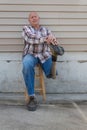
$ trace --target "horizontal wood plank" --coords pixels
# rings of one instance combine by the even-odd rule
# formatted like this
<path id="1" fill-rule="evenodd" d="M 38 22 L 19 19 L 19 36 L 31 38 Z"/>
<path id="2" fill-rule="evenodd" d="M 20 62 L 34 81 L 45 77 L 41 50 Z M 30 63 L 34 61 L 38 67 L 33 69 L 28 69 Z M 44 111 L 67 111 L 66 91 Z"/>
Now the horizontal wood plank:
<path id="1" fill-rule="evenodd" d="M 46 19 L 51 18 L 67 18 L 65 19 L 69 18 L 67 19 L 72 18 L 77 18 L 75 19 L 80 18 L 85 18 L 86 20 L 87 16 L 87 12 L 82 12 L 84 13 L 78 12 L 74 12 L 76 13 L 70 12 L 57 12 L 59 11 L 55 12 L 50 12 L 46 11 L 48 12 L 44 11 L 46 12 L 36 12 L 39 14 L 40 18 L 48 18 Z M 20 12 L 15 11 L 17 12 L 8 11 L 10 12 L 3 11 L 5 12 L 1 11 L 3 12 L 0 12 L 0 19 L 3 18 L 7 19 L 5 18 L 9 19 L 7 18 L 13 19 L 11 18 L 20 19 L 24 19 L 22 18 L 28 19 L 29 12 L 22 12 L 24 11 Z"/>
<path id="2" fill-rule="evenodd" d="M 56 37 L 59 38 L 87 38 L 87 32 L 53 32 Z M 0 32 L 0 38 L 22 38 L 22 33 L 20 32 Z"/>
<path id="3" fill-rule="evenodd" d="M 23 45 L 0 45 L 0 52 L 22 52 L 23 50 Z M 64 47 L 65 51 L 71 51 L 75 52 L 76 51 L 77 52 L 82 51 L 83 52 L 87 52 L 87 45 L 78 45 L 80 46 L 76 45 L 61 45 Z"/>
<path id="4" fill-rule="evenodd" d="M 68 26 L 61 25 L 49 26 L 51 25 L 46 26 L 46 25 L 44 26 L 52 31 L 58 32 L 56 31 L 60 32 L 64 32 L 62 31 L 66 32 L 70 31 L 71 32 L 78 32 L 78 31 L 82 32 L 86 32 L 87 30 L 87 26 L 82 25 L 84 26 L 70 26 L 66 25 Z M 0 26 L 0 32 L 16 32 L 14 31 L 18 32 L 17 31 L 21 33 L 21 32 L 23 28 L 23 26 L 16 25 L 10 26 L 12 25 L 5 25 L 7 26 L 1 25 Z"/>
<path id="5" fill-rule="evenodd" d="M 76 0 L 72 0 L 74 1 L 68 0 L 43 0 L 45 1 L 38 0 L 34 1 L 36 0 L 28 1 L 30 0 L 23 1 L 25 0 L 14 0 L 16 1 L 8 0 L 0 0 L 0 4 L 18 4 L 16 5 L 20 4 L 18 5 L 23 4 L 47 4 L 45 5 L 49 4 L 47 5 L 52 4 L 52 5 L 55 4 L 63 4 L 67 5 L 65 4 L 72 5 L 87 5 L 87 1 L 85 0 L 78 0 L 80 1 Z"/>
<path id="6" fill-rule="evenodd" d="M 79 43 L 81 45 L 86 45 L 87 43 L 87 38 L 83 39 L 85 38 L 59 38 L 57 39 L 59 44 L 62 45 L 63 44 L 64 45 L 68 44 L 66 45 L 78 45 L 79 47 Z M 24 40 L 21 38 L 0 38 L 0 45 L 24 45 Z"/>
<path id="7" fill-rule="evenodd" d="M 52 25 L 50 26 L 55 25 L 53 26 L 58 25 L 68 25 L 66 26 L 71 25 L 69 26 L 73 25 L 75 26 L 75 25 L 79 26 L 77 25 L 82 25 L 86 26 L 87 24 L 87 19 L 62 19 L 58 18 L 60 19 L 41 19 L 41 24 L 44 25 Z M 27 19 L 0 19 L 0 25 L 18 25 L 21 26 L 19 25 L 25 26 L 23 25 L 29 24 Z"/>
<path id="8" fill-rule="evenodd" d="M 36 11 L 48 11 L 55 12 L 59 11 L 60 13 L 60 11 L 65 12 L 69 12 L 67 11 L 72 12 L 87 12 L 87 6 L 79 6 L 81 5 L 77 6 L 70 6 L 72 5 L 67 6 L 63 5 L 59 5 L 59 6 L 55 4 L 56 5 L 49 5 L 51 4 L 47 5 L 34 5 L 36 4 L 32 5 L 28 4 L 30 5 L 20 5 L 22 4 L 18 5 L 17 4 L 15 5 L 0 5 L 0 11 L 23 11 L 21 12 L 26 11 L 28 12 L 33 10 Z"/>

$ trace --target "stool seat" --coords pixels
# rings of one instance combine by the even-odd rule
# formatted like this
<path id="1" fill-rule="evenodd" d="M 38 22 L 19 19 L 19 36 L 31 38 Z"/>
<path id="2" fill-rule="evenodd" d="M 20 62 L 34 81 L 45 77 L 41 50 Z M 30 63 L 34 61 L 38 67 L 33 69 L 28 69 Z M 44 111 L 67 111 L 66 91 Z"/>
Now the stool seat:
<path id="1" fill-rule="evenodd" d="M 39 82 L 37 86 L 35 83 L 35 91 L 38 91 L 40 95 L 42 95 L 44 101 L 46 101 L 46 93 L 44 80 L 44 76 L 43 71 L 39 63 L 35 68 L 35 80 Z M 29 98 L 26 88 L 25 90 L 25 94 L 24 92 L 25 96 L 25 100 L 26 102 L 30 99 Z"/>

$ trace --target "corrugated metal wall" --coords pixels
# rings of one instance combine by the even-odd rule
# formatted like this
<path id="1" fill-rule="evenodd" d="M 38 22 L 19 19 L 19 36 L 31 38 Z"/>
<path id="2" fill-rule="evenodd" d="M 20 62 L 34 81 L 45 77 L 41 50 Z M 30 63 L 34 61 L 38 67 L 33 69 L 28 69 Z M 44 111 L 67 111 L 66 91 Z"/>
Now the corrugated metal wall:
<path id="1" fill-rule="evenodd" d="M 37 11 L 39 14 L 41 18 L 41 24 L 42 24 L 50 28 L 54 33 L 59 40 L 60 44 L 64 47 L 66 51 L 77 51 L 81 52 L 83 51 L 87 51 L 87 1 L 85 0 L 43 0 L 45 1 L 39 0 L 30 0 L 32 1 L 26 0 L 0 0 L 0 52 L 21 52 L 23 47 L 23 41 L 21 36 L 22 28 L 25 24 L 28 24 L 27 18 L 30 11 Z"/>

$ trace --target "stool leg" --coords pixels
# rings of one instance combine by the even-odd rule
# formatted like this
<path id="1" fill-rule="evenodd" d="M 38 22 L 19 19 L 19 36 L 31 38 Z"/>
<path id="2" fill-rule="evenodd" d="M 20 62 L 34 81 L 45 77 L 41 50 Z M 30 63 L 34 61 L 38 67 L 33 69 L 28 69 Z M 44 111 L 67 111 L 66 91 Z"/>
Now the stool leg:
<path id="1" fill-rule="evenodd" d="M 52 70 L 51 71 L 53 80 L 54 79 L 56 79 L 56 62 L 52 62 Z"/>
<path id="2" fill-rule="evenodd" d="M 43 71 L 41 67 L 39 67 L 40 77 L 40 82 L 42 89 L 41 87 L 41 92 L 43 96 L 43 100 L 46 101 L 46 92 L 45 88 L 44 79 Z"/>
<path id="3" fill-rule="evenodd" d="M 29 98 L 26 88 L 24 93 L 25 97 L 25 102 L 28 103 L 29 102 Z"/>

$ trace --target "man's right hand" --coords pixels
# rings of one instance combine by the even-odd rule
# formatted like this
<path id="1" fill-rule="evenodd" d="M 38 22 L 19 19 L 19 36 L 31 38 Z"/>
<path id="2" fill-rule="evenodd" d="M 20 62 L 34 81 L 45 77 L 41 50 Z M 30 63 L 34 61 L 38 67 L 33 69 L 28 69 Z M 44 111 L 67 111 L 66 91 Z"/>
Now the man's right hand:
<path id="1" fill-rule="evenodd" d="M 51 43 L 54 45 L 58 45 L 57 41 L 55 37 L 51 35 L 50 35 L 46 37 L 46 41 L 49 45 Z"/>

